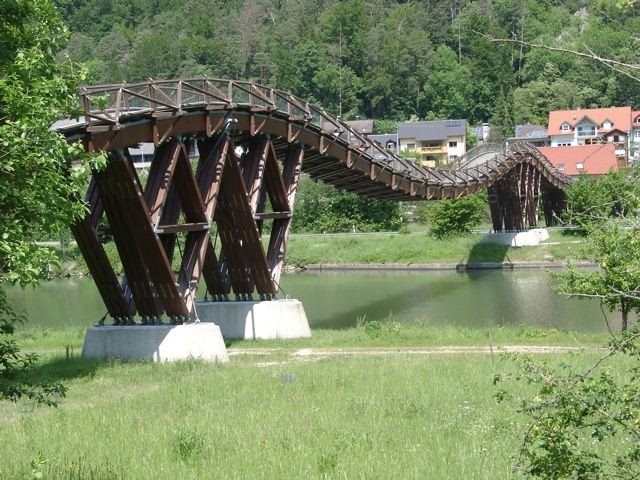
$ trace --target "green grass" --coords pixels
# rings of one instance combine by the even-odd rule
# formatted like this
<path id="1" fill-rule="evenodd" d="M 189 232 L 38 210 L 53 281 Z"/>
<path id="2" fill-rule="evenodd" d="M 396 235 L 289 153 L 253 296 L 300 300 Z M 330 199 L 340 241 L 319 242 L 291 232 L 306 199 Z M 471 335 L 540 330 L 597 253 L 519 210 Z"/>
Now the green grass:
<path id="1" fill-rule="evenodd" d="M 517 449 L 526 420 L 494 400 L 493 375 L 513 370 L 513 365 L 488 355 L 466 354 L 460 355 L 341 357 L 260 367 L 253 357 L 234 357 L 230 365 L 218 365 L 190 362 L 172 364 L 96 362 L 47 355 L 37 373 L 65 382 L 70 391 L 57 410 L 25 403 L 0 403 L 0 478 L 32 478 L 40 472 L 46 478 L 198 479 L 203 478 L 253 479 L 314 478 L 362 478 L 373 479 L 407 478 L 513 479 L 512 458 Z M 549 360 L 582 363 L 592 361 L 593 353 L 549 355 Z"/>
<path id="2" fill-rule="evenodd" d="M 419 263 L 456 263 L 551 261 L 560 261 L 579 257 L 580 245 L 575 243 L 577 237 L 564 235 L 557 231 L 552 231 L 549 242 L 559 244 L 514 248 L 482 242 L 483 234 L 471 234 L 467 236 L 443 240 L 438 240 L 423 233 L 399 235 L 387 234 L 352 236 L 346 235 L 314 236 L 291 235 L 286 258 L 288 264 L 302 266 L 318 263 L 398 263 L 406 264 Z"/>
<path id="3" fill-rule="evenodd" d="M 379 329 L 371 329 L 364 320 L 359 327 L 338 330 L 332 329 L 313 329 L 312 338 L 285 340 L 236 341 L 227 341 L 230 348 L 276 347 L 286 350 L 293 350 L 302 348 L 351 347 L 373 348 L 378 347 L 438 347 L 454 345 L 467 346 L 499 347 L 509 345 L 567 345 L 581 347 L 592 347 L 604 344 L 608 338 L 607 333 L 584 333 L 526 326 L 499 326 L 488 328 L 470 328 L 440 325 L 435 327 L 424 321 L 419 321 L 414 324 L 399 323 L 390 317 L 384 322 L 369 322 L 379 324 Z M 80 352 L 86 328 L 55 330 L 36 328 L 17 333 L 15 337 L 23 350 L 42 354 L 56 354 L 61 356 Z"/>

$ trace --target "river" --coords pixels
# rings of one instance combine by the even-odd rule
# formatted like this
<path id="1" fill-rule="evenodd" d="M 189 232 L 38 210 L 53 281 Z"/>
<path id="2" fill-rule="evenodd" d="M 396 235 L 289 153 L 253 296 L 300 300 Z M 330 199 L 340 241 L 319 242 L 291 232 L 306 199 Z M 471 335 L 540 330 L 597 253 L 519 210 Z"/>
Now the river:
<path id="1" fill-rule="evenodd" d="M 553 291 L 553 280 L 545 270 L 519 270 L 509 271 L 494 270 L 459 273 L 451 271 L 399 272 L 307 272 L 282 275 L 282 294 L 302 301 L 312 328 L 343 328 L 354 326 L 358 318 L 369 320 L 383 320 L 391 316 L 399 322 L 413 322 L 422 320 L 434 325 L 451 325 L 473 327 L 522 324 L 529 326 L 587 332 L 606 331 L 606 326 L 597 301 L 562 297 Z M 19 329 L 39 328 L 58 329 L 70 327 L 88 327 L 96 322 L 106 312 L 96 288 L 90 278 L 73 278 L 46 282 L 34 289 L 9 288 L 8 295 L 16 309 L 26 313 L 29 321 Z M 618 314 L 609 314 L 613 328 L 619 328 L 620 319 Z"/>

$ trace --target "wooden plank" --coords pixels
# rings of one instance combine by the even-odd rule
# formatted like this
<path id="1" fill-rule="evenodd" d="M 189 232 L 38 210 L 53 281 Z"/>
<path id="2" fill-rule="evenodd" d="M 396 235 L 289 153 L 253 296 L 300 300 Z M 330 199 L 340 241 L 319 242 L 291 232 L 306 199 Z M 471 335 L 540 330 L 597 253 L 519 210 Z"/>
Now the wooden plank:
<path id="1" fill-rule="evenodd" d="M 273 281 L 276 285 L 279 285 L 281 275 L 289 236 L 291 227 L 291 218 L 274 219 L 268 249 L 268 263 Z M 301 146 L 294 146 L 290 148 L 284 163 L 281 180 L 284 192 L 286 196 L 286 204 L 289 210 L 293 213 L 297 189 L 301 173 L 304 156 L 304 148 Z"/>
<path id="2" fill-rule="evenodd" d="M 283 212 L 269 212 L 257 213 L 253 216 L 255 220 L 260 220 L 281 219 L 285 219 L 292 218 L 292 211 L 285 211 Z"/>
<path id="3" fill-rule="evenodd" d="M 191 232 L 208 231 L 211 225 L 207 222 L 197 222 L 195 223 L 174 224 L 170 225 L 163 225 L 156 228 L 156 233 L 161 234 L 165 234 L 187 232 Z"/>
<path id="4" fill-rule="evenodd" d="M 117 152 L 116 157 L 118 161 L 112 163 L 116 165 L 121 194 L 115 197 L 125 220 L 124 224 L 130 231 L 139 254 L 148 273 L 159 299 L 167 314 L 172 318 L 188 316 L 190 312 L 176 285 L 176 280 L 166 253 L 151 224 L 151 218 L 147 206 L 142 197 L 142 193 L 133 180 L 134 176 L 133 169 Z M 181 152 L 185 151 L 183 146 Z"/>
<path id="5" fill-rule="evenodd" d="M 178 157 L 174 179 L 178 194 L 180 197 L 182 208 L 187 222 L 193 223 L 200 222 L 208 222 L 207 216 L 203 206 L 204 202 L 193 173 L 186 149 L 183 147 Z"/>
<path id="6" fill-rule="evenodd" d="M 125 318 L 130 318 L 135 312 L 125 298 L 117 277 L 109 261 L 105 251 L 91 223 L 91 216 L 89 215 L 82 220 L 72 225 L 71 230 L 99 292 L 111 317 L 120 321 Z"/>
<path id="7" fill-rule="evenodd" d="M 219 217 L 219 228 L 223 251 L 229 262 L 229 269 L 232 276 L 232 287 L 243 294 L 251 294 L 253 290 L 251 283 L 255 281 L 255 287 L 260 294 L 276 294 L 276 288 L 271 277 L 262 243 L 249 201 L 239 165 L 235 160 L 227 157 L 220 194 Z"/>
<path id="8" fill-rule="evenodd" d="M 160 145 L 156 150 L 155 155 L 150 168 L 144 192 L 144 198 L 148 208 L 151 222 L 154 226 L 157 225 L 162 213 L 162 209 L 165 205 L 177 161 L 183 147 L 182 143 L 176 140 Z"/>
<path id="9" fill-rule="evenodd" d="M 181 208 L 180 199 L 174 184 L 172 183 L 169 190 L 165 204 L 162 210 L 162 215 L 160 219 L 160 225 L 171 225 L 176 224 L 179 218 Z M 177 237 L 176 233 L 164 233 L 159 236 L 168 259 L 171 264 L 173 260 Z"/>
<path id="10" fill-rule="evenodd" d="M 149 274 L 143 263 L 133 235 L 121 209 L 122 200 L 117 199 L 122 193 L 120 180 L 118 179 L 117 170 L 123 166 L 125 161 L 122 154 L 111 153 L 106 168 L 94 174 L 109 223 L 113 232 L 113 238 L 121 260 L 126 277 L 123 287 L 132 297 L 137 312 L 144 317 L 156 317 L 162 314 L 162 308 L 160 304 L 154 301 L 154 292 Z"/>
<path id="11" fill-rule="evenodd" d="M 184 196 L 189 195 L 189 191 L 180 189 L 188 188 L 193 189 L 192 194 L 200 203 L 198 210 L 205 216 L 206 222 L 194 222 L 194 227 L 200 223 L 200 229 L 189 230 L 185 244 L 178 280 L 180 289 L 186 302 L 187 308 L 191 311 L 196 300 L 197 289 L 200 276 L 205 266 L 205 261 L 209 240 L 210 227 L 216 208 L 226 160 L 230 154 L 230 144 L 227 134 L 222 134 L 209 149 L 203 145 L 203 150 L 196 174 L 197 179 L 190 174 L 191 180 L 177 184 L 178 191 Z M 202 228 L 202 224 L 206 224 L 206 228 Z"/>
<path id="12" fill-rule="evenodd" d="M 261 189 L 263 181 L 266 158 L 269 151 L 273 149 L 271 142 L 263 138 L 254 142 L 250 145 L 248 154 L 243 158 L 241 171 L 247 193 L 252 211 L 255 212 L 259 201 Z"/>
<path id="13" fill-rule="evenodd" d="M 228 299 L 228 295 L 230 291 L 231 287 L 228 274 L 226 267 L 223 262 L 220 262 L 216 254 L 214 246 L 209 238 L 207 245 L 207 249 L 202 273 L 209 293 L 219 300 Z"/>

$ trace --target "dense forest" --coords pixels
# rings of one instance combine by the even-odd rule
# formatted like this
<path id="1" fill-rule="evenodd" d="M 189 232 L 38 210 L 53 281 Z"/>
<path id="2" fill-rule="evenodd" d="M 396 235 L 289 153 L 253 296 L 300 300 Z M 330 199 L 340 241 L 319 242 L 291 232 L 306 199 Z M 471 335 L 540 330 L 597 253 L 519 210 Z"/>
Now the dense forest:
<path id="1" fill-rule="evenodd" d="M 249 79 L 294 93 L 350 120 L 357 116 L 385 120 L 467 118 L 471 123 L 490 122 L 509 136 L 515 123 L 545 123 L 549 109 L 626 105 L 640 107 L 640 83 L 600 63 L 573 55 L 514 43 L 491 43 L 489 36 L 588 52 L 630 63 L 640 63 L 640 5 L 634 0 L 419 0 L 411 1 L 361 0 L 55 0 L 72 34 L 66 53 L 73 59 L 87 64 L 90 83 L 134 82 L 141 79 L 202 76 Z"/>

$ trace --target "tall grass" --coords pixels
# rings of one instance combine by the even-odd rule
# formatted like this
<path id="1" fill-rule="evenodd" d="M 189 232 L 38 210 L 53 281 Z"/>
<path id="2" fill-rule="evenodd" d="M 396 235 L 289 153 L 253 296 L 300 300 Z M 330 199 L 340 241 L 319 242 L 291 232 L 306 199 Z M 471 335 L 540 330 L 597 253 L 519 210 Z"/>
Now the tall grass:
<path id="1" fill-rule="evenodd" d="M 0 405 L 0 478 L 32 478 L 35 470 L 45 478 L 230 479 L 337 478 L 454 478 L 505 479 L 515 477 L 511 465 L 524 424 L 521 416 L 496 405 L 492 380 L 495 373 L 509 371 L 511 366 L 488 355 L 469 354 L 416 357 L 401 355 L 355 358 L 332 358 L 319 361 L 287 363 L 259 367 L 250 358 L 224 366 L 191 362 L 174 364 L 81 362 L 77 359 L 49 358 L 50 375 L 63 369 L 70 392 L 58 409 L 38 408 L 26 403 Z M 564 361 L 584 361 L 583 357 L 564 357 Z"/>

